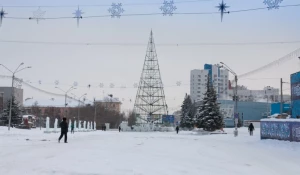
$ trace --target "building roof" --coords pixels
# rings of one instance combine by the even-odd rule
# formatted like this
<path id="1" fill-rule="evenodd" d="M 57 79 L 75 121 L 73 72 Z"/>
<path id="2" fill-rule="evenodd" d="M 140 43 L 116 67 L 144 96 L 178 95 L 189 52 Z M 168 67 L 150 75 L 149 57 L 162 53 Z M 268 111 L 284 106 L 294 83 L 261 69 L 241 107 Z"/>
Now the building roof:
<path id="1" fill-rule="evenodd" d="M 97 100 L 94 102 L 99 103 L 121 103 L 121 101 L 117 98 L 105 98 L 101 100 Z"/>

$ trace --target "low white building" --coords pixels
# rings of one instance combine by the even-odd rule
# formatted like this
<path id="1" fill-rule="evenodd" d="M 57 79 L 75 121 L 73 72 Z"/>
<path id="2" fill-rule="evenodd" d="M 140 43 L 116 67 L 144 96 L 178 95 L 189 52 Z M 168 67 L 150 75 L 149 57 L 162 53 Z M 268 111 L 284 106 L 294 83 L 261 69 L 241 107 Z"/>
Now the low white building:
<path id="1" fill-rule="evenodd" d="M 261 90 L 250 90 L 243 86 L 239 86 L 238 89 L 237 94 L 239 102 L 240 101 L 245 101 L 264 102 L 279 102 L 280 100 L 279 89 L 274 88 L 269 86 Z M 228 91 L 228 95 L 229 99 L 233 99 L 234 93 L 234 88 L 232 88 Z"/>

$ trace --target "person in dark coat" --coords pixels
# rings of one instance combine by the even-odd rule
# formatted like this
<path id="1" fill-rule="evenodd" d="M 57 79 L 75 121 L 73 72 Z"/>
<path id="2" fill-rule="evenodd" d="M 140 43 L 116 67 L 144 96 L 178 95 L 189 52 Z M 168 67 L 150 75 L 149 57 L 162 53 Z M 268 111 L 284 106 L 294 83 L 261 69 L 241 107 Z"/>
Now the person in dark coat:
<path id="1" fill-rule="evenodd" d="M 176 129 L 177 135 L 179 132 L 179 126 L 177 126 Z"/>
<path id="2" fill-rule="evenodd" d="M 119 125 L 119 133 L 121 131 L 121 127 Z"/>
<path id="3" fill-rule="evenodd" d="M 250 136 L 253 136 L 254 127 L 252 123 L 251 122 L 248 128 L 249 133 L 250 131 Z"/>
<path id="4" fill-rule="evenodd" d="M 64 117 L 62 122 L 60 124 L 61 130 L 61 134 L 58 141 L 60 142 L 61 138 L 64 136 L 64 142 L 67 143 L 67 136 L 68 128 L 68 124 L 65 117 Z"/>
<path id="5" fill-rule="evenodd" d="M 74 135 L 74 122 L 72 122 L 71 125 L 71 135 L 73 133 Z"/>

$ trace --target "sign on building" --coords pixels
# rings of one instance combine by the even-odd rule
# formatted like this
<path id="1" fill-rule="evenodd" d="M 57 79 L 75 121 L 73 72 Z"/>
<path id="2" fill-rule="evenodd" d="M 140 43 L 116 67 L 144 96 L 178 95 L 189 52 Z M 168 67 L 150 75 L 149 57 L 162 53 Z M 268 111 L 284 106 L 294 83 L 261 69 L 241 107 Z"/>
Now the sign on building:
<path id="1" fill-rule="evenodd" d="M 300 116 L 300 72 L 296 72 L 298 73 L 295 73 L 290 76 L 291 88 L 291 99 L 292 117 L 295 118 L 298 116 Z"/>

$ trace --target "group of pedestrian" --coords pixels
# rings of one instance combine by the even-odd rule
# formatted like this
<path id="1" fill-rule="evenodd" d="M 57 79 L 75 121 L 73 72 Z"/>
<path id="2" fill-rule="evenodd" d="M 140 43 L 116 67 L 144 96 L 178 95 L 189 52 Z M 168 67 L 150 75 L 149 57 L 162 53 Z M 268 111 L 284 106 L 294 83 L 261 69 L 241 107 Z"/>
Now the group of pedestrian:
<path id="1" fill-rule="evenodd" d="M 58 140 L 59 143 L 60 141 L 64 135 L 64 142 L 67 143 L 68 143 L 67 141 L 68 125 L 66 118 L 64 117 L 62 122 L 60 124 L 61 130 L 61 134 Z M 253 132 L 255 129 L 253 124 L 251 122 L 249 126 L 248 125 L 248 130 L 250 134 L 250 136 L 253 136 Z M 74 123 L 72 123 L 71 126 L 71 133 L 75 134 L 74 133 Z M 103 130 L 101 131 L 106 131 L 106 126 L 104 125 L 102 125 L 101 129 Z M 179 126 L 176 126 L 176 132 L 178 135 L 179 131 Z M 119 126 L 119 132 L 121 132 L 121 126 Z M 131 129 L 133 129 L 132 126 Z"/>

